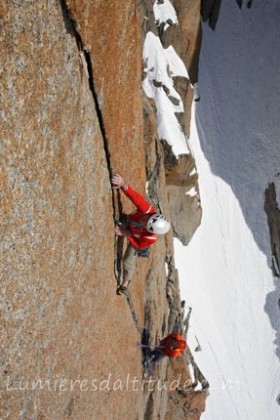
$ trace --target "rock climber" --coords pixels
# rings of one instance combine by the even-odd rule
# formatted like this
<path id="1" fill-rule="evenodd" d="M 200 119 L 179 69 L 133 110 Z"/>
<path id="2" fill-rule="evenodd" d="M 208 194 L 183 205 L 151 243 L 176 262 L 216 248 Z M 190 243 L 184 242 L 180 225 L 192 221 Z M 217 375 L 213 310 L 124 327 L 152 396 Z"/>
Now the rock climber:
<path id="1" fill-rule="evenodd" d="M 128 245 L 124 256 L 123 267 L 123 277 L 122 282 L 118 287 L 116 292 L 118 295 L 125 294 L 129 283 L 132 279 L 136 267 L 138 255 L 145 252 L 155 243 L 157 239 L 157 235 L 164 235 L 170 230 L 170 223 L 165 216 L 158 214 L 154 208 L 138 193 L 132 189 L 124 179 L 119 175 L 117 174 L 112 177 L 113 188 L 120 188 L 136 207 L 136 211 L 128 216 L 125 221 L 115 227 L 115 233 L 120 236 L 125 236 L 128 240 Z"/>
<path id="2" fill-rule="evenodd" d="M 180 334 L 176 333 L 172 333 L 160 341 L 159 345 L 155 347 L 155 348 L 151 353 L 151 362 L 156 363 L 160 362 L 166 356 L 172 359 L 179 357 L 187 348 L 186 342 Z"/>

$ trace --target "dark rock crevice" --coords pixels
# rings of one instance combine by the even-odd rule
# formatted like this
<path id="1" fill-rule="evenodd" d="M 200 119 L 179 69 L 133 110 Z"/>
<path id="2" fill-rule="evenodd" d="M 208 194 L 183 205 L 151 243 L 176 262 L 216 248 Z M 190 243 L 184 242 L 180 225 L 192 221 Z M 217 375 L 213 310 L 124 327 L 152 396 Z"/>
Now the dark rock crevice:
<path id="1" fill-rule="evenodd" d="M 133 305 L 129 291 L 126 297 L 127 301 L 131 314 L 133 321 L 137 330 L 140 335 L 141 337 L 142 335 L 143 330 L 140 324 L 137 316 L 136 311 Z"/>
<path id="2" fill-rule="evenodd" d="M 99 103 L 98 99 L 98 95 L 95 88 L 92 61 L 90 53 L 84 48 L 83 42 L 80 34 L 77 29 L 77 24 L 75 20 L 71 17 L 71 12 L 68 7 L 66 0 L 59 0 L 66 29 L 70 35 L 74 37 L 78 48 L 82 63 L 82 66 L 86 66 L 85 68 L 85 72 L 87 76 L 89 88 L 91 92 L 95 107 L 100 129 L 102 136 L 105 154 L 108 170 L 110 181 L 113 175 L 113 169 L 111 163 L 111 157 L 109 149 L 109 144 L 106 133 L 105 126 L 101 109 Z M 119 213 L 113 189 L 112 191 L 112 198 L 113 218 L 115 219 L 116 215 Z"/>
<path id="3" fill-rule="evenodd" d="M 114 173 L 111 163 L 111 157 L 109 149 L 109 142 L 106 133 L 104 121 L 98 99 L 98 95 L 95 88 L 93 67 L 90 53 L 84 48 L 81 36 L 77 29 L 77 23 L 71 16 L 71 12 L 68 7 L 66 0 L 59 0 L 66 29 L 75 39 L 76 43 L 82 62 L 82 66 L 85 66 L 84 70 L 88 80 L 89 89 L 90 89 L 94 103 L 101 133 L 102 136 L 110 183 L 111 185 L 111 179 Z M 115 192 L 112 188 L 112 198 L 113 218 L 114 222 L 122 217 L 123 213 L 119 190 Z M 139 334 L 142 334 L 142 329 L 139 322 L 129 293 L 126 297 L 133 321 Z M 120 254 L 115 262 L 118 274 L 115 273 L 117 281 L 119 279 L 120 265 Z"/>

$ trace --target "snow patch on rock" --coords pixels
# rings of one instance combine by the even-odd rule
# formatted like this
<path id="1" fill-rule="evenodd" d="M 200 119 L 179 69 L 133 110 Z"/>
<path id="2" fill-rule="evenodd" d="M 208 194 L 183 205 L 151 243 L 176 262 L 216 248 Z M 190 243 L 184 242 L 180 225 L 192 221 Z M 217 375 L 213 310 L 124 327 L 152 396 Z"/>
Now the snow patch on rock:
<path id="1" fill-rule="evenodd" d="M 145 39 L 143 51 L 143 59 L 146 66 L 145 72 L 147 75 L 143 81 L 143 88 L 146 95 L 150 98 L 154 99 L 157 110 L 157 124 L 158 134 L 160 138 L 166 140 L 171 147 L 174 154 L 177 157 L 182 154 L 189 154 L 190 152 L 185 136 L 175 114 L 184 112 L 184 108 L 181 97 L 177 92 L 174 87 L 173 77 L 178 76 L 188 78 L 188 73 L 183 62 L 177 54 L 172 46 L 164 50 L 159 38 L 151 32 L 148 32 Z"/>
<path id="2" fill-rule="evenodd" d="M 170 25 L 174 24 L 178 24 L 178 21 L 176 12 L 173 6 L 169 0 L 164 0 L 160 3 L 156 0 L 153 6 L 153 10 L 157 26 L 164 24 L 164 30 L 167 30 Z"/>
<path id="3" fill-rule="evenodd" d="M 187 195 L 191 197 L 193 197 L 197 195 L 197 191 L 196 191 L 195 187 L 193 187 L 187 191 L 186 194 Z"/>

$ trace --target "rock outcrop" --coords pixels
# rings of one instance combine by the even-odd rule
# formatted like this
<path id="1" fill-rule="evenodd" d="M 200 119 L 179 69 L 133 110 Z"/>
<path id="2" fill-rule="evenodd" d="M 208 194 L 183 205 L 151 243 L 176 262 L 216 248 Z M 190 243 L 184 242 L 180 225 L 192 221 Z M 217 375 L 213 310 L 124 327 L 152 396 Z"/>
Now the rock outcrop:
<path id="1" fill-rule="evenodd" d="M 110 178 L 112 171 L 122 173 L 139 192 L 145 194 L 146 176 L 150 199 L 167 214 L 175 215 L 173 224 L 176 233 L 176 209 L 170 207 L 170 199 L 176 188 L 188 188 L 192 182 L 189 175 L 194 166 L 193 160 L 167 165 L 167 153 L 157 136 L 153 104 L 142 94 L 142 51 L 141 28 L 144 24 L 141 5 L 139 11 L 135 0 L 125 2 L 77 0 L 39 2 L 31 1 L 21 2 L 4 0 L 1 5 L 1 60 L 4 64 L 1 73 L 1 253 L 1 418 L 105 418 L 174 418 L 172 405 L 176 393 L 176 410 L 187 419 L 198 419 L 205 406 L 206 390 L 198 391 L 192 385 L 183 396 L 179 388 L 166 390 L 143 381 L 143 356 L 137 344 L 142 341 L 152 345 L 173 329 L 183 330 L 183 310 L 181 305 L 177 273 L 174 262 L 172 233 L 160 239 L 152 250 L 150 260 L 140 260 L 128 299 L 116 296 L 114 216 L 130 212 L 133 208 L 126 198 L 111 191 Z M 180 372 L 190 381 L 186 359 L 174 363 L 165 360 L 156 372 L 156 379 L 170 381 Z M 186 88 L 185 102 L 190 104 L 191 92 Z M 155 31 L 154 20 L 150 15 L 149 20 Z M 198 51 L 195 42 L 192 49 Z"/>
<path id="2" fill-rule="evenodd" d="M 266 212 L 270 233 L 271 247 L 273 259 L 272 261 L 272 265 L 274 276 L 280 277 L 280 273 L 279 269 L 280 265 L 280 214 L 279 203 L 277 203 L 275 185 L 273 182 L 269 184 L 265 192 L 265 201 L 264 208 Z"/>
<path id="3" fill-rule="evenodd" d="M 279 325 L 279 316 L 280 302 L 279 295 L 280 289 L 278 280 L 280 276 L 280 213 L 279 204 L 277 201 L 275 183 L 271 182 L 265 191 L 265 196 L 264 209 L 267 215 L 267 220 L 270 234 L 271 252 L 271 266 L 274 277 L 274 289 L 267 295 L 266 300 L 265 309 L 269 317 L 272 327 L 275 331 L 275 340 L 276 354 L 280 360 L 280 337 L 278 325 Z M 278 178 L 280 174 L 277 172 L 276 177 Z"/>
<path id="4" fill-rule="evenodd" d="M 172 46 L 183 61 L 188 71 L 189 79 L 179 76 L 173 77 L 174 86 L 176 91 L 181 97 L 184 108 L 184 112 L 177 113 L 176 116 L 187 139 L 189 135 L 191 108 L 193 97 L 193 86 L 197 81 L 199 52 L 201 43 L 200 12 L 200 5 L 194 0 L 186 1 L 178 0 L 173 1 L 178 20 L 176 24 L 170 22 L 167 30 L 164 23 L 156 24 L 153 9 L 153 3 L 148 0 L 141 0 L 139 4 L 139 17 L 142 29 L 143 43 L 149 31 L 158 36 L 164 49 Z M 171 219 L 174 235 L 180 239 L 183 244 L 187 245 L 201 221 L 202 213 L 199 196 L 199 189 L 194 159 L 191 153 L 175 156 L 166 138 L 161 138 L 164 154 L 164 163 L 166 178 L 167 194 Z M 150 130 L 149 113 L 155 113 L 153 107 L 145 104 L 145 125 L 147 132 L 146 137 L 154 137 L 154 133 Z M 158 83 L 158 87 L 162 88 L 162 83 Z M 195 194 L 187 194 L 192 190 Z M 165 2 L 157 1 L 159 5 Z"/>
<path id="5" fill-rule="evenodd" d="M 215 29 L 218 19 L 222 0 L 202 0 L 201 3 L 201 14 L 203 22 L 208 21 L 209 25 L 212 30 L 216 30 Z M 237 0 L 237 2 L 239 1 L 241 0 Z"/>

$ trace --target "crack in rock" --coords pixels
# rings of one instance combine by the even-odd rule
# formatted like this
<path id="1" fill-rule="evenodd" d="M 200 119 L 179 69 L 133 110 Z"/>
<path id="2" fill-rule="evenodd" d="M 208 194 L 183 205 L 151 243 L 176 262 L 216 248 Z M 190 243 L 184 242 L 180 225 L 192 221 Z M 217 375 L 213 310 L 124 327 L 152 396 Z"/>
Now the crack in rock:
<path id="1" fill-rule="evenodd" d="M 79 58 L 81 62 L 86 76 L 88 80 L 88 84 L 94 101 L 96 112 L 98 120 L 103 141 L 104 148 L 106 161 L 110 179 L 110 186 L 111 184 L 111 179 L 113 175 L 113 170 L 111 164 L 111 158 L 109 148 L 109 143 L 106 135 L 105 126 L 101 110 L 99 105 L 97 93 L 95 89 L 92 63 L 90 53 L 84 48 L 82 39 L 77 29 L 77 25 L 75 20 L 71 16 L 71 12 L 68 7 L 67 0 L 59 0 L 66 29 L 76 40 L 77 47 L 79 51 Z M 112 199 L 113 215 L 114 219 L 117 212 L 117 207 L 115 201 L 114 193 L 112 189 Z"/>

